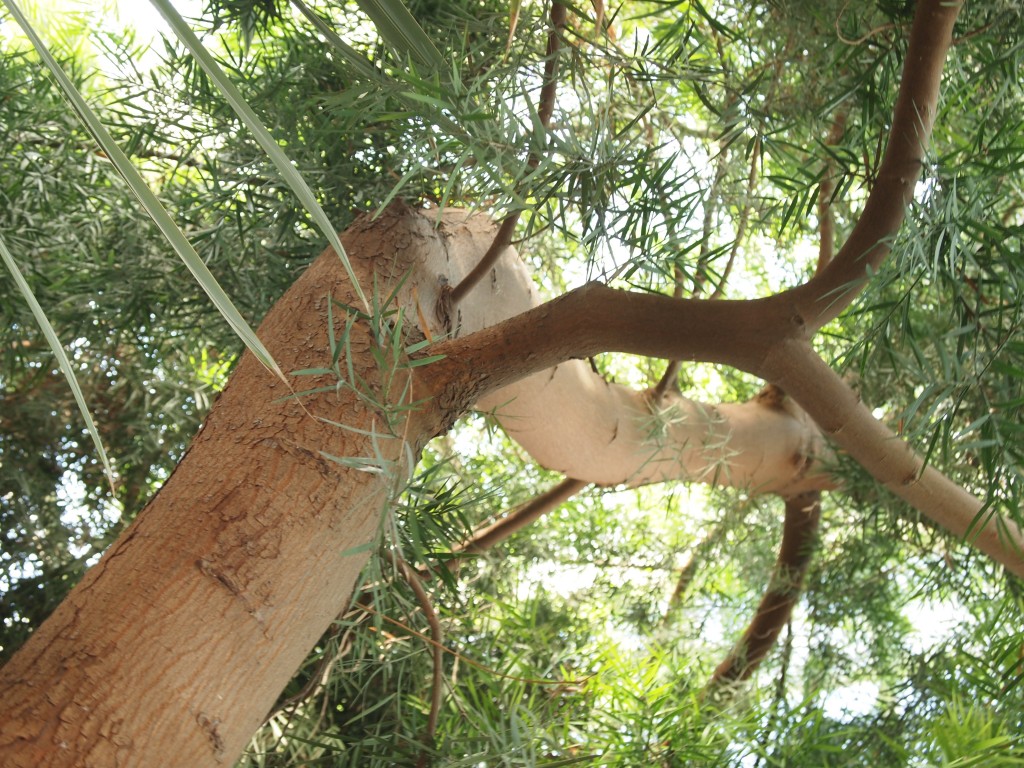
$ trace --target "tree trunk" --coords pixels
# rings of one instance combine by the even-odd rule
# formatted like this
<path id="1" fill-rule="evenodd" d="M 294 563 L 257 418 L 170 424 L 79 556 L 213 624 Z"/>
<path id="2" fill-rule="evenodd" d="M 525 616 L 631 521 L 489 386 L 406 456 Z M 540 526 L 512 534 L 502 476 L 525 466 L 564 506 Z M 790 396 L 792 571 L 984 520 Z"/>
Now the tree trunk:
<path id="1" fill-rule="evenodd" d="M 429 429 L 421 418 L 404 423 L 402 440 L 388 434 L 385 415 L 347 389 L 301 398 L 302 407 L 277 379 L 246 354 L 185 457 L 157 496 L 50 618 L 0 672 L 0 765 L 30 768 L 45 766 L 230 766 L 307 653 L 348 600 L 374 540 L 391 489 L 409 455 L 417 453 Z M 258 332 L 285 372 L 331 365 L 325 319 L 329 296 L 355 306 L 335 254 L 323 255 L 273 308 Z M 351 230 L 345 241 L 360 276 L 397 274 L 410 245 L 407 229 Z M 358 323 L 351 333 L 350 357 L 356 374 L 372 386 L 382 375 L 374 366 L 366 326 Z M 367 471 L 341 466 L 320 453 L 367 458 Z M 303 387 L 334 386 L 334 377 L 300 378 Z M 398 254 L 393 264 L 373 263 L 375 253 Z M 317 419 L 323 416 L 367 433 L 330 426 Z"/>
<path id="2" fill-rule="evenodd" d="M 404 277 L 396 312 L 348 323 L 344 306 L 357 305 L 336 256 L 329 249 L 272 309 L 259 333 L 285 372 L 307 371 L 292 380 L 307 394 L 298 398 L 247 354 L 188 453 L 156 498 L 51 617 L 0 672 L 0 762 L 5 766 L 213 766 L 233 763 L 313 644 L 343 607 L 371 548 L 390 497 L 413 466 L 425 441 L 447 428 L 478 399 L 572 358 L 608 350 L 727 363 L 765 375 L 791 394 L 848 450 L 885 481 L 887 467 L 898 472 L 892 489 L 932 515 L 961 534 L 981 503 L 962 492 L 943 507 L 939 496 L 952 484 L 926 468 L 865 411 L 845 401 L 844 385 L 809 349 L 787 301 L 727 302 L 680 301 L 590 285 L 522 314 L 490 328 L 483 308 L 513 304 L 510 282 L 530 282 L 521 271 L 494 271 L 482 299 L 459 303 L 449 328 L 435 316 L 445 284 L 459 278 L 486 251 L 492 233 L 454 211 L 436 231 L 430 215 L 399 208 L 349 229 L 344 240 L 358 278 L 385 298 Z M 676 478 L 754 484 L 753 490 L 828 487 L 832 480 L 814 470 L 820 433 L 792 403 L 751 402 L 751 428 L 722 430 L 718 419 L 692 419 L 668 432 L 669 445 L 657 444 L 659 461 L 710 438 L 716 449 L 694 463 L 675 462 Z M 539 444 L 572 453 L 593 449 L 565 424 L 593 409 L 584 389 L 605 396 L 609 384 L 577 390 L 527 386 L 494 394 L 493 402 L 545 403 L 551 416 Z M 470 335 L 432 345 L 431 350 L 448 356 L 430 365 L 403 367 L 403 340 L 391 345 L 392 329 L 414 340 L 461 329 Z M 977 544 L 1019 573 L 1024 570 L 1016 527 L 1000 540 L 992 522 L 979 530 Z M 597 401 L 620 411 L 623 425 L 636 417 L 637 403 L 618 395 Z M 766 441 L 756 422 L 790 425 L 794 440 Z M 635 433 L 631 444 L 642 465 L 654 456 Z M 328 369 L 338 361 L 338 374 L 312 375 L 308 369 Z M 326 333 L 331 306 L 336 328 Z"/>

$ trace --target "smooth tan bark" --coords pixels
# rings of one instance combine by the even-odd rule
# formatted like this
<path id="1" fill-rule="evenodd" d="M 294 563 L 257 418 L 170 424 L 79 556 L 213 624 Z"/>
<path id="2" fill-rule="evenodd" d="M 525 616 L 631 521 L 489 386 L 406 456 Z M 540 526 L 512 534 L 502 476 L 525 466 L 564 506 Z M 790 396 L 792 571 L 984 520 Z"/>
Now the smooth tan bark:
<path id="1" fill-rule="evenodd" d="M 525 378 L 521 371 L 542 368 L 538 335 L 548 334 L 543 342 L 558 345 L 570 332 L 539 323 L 542 302 L 526 265 L 510 247 L 490 267 L 489 275 L 467 299 L 447 307 L 454 341 L 438 346 L 435 351 L 450 353 L 456 366 L 465 358 L 481 381 L 475 408 L 494 415 L 506 431 L 541 465 L 582 481 L 604 485 L 640 485 L 669 480 L 700 482 L 789 495 L 832 487 L 831 480 L 815 468 L 829 453 L 817 427 L 793 403 L 771 405 L 759 399 L 748 403 L 702 404 L 670 392 L 660 398 L 605 380 L 580 359 L 555 359 L 547 369 Z M 433 308 L 443 302 L 444 287 L 459 283 L 493 247 L 494 225 L 486 218 L 451 209 L 440 215 L 432 211 L 422 214 L 439 225 L 437 236 L 423 235 L 419 258 L 400 295 L 407 317 L 418 318 L 433 338 L 443 334 L 439 317 L 430 329 Z M 466 356 L 475 343 L 466 336 L 533 309 L 538 309 L 528 322 L 507 332 L 521 334 L 522 349 L 512 351 L 483 337 L 485 359 Z M 604 330 L 617 324 L 621 333 L 636 341 L 652 334 L 651 325 L 641 313 L 630 323 L 620 308 L 603 320 Z M 699 339 L 704 330 L 678 333 L 679 338 Z M 662 297 L 668 310 L 681 306 L 677 300 Z M 733 344 L 748 338 L 736 325 Z M 444 362 L 438 366 L 443 378 L 454 370 Z M 717 302 L 690 302 L 699 311 Z M 586 287 L 587 302 L 592 302 L 596 286 Z M 432 366 L 423 373 L 424 380 L 434 380 Z M 634 294 L 616 293 L 616 297 L 634 298 Z M 563 355 L 580 357 L 565 349 Z"/>
<path id="2" fill-rule="evenodd" d="M 962 538 L 1018 576 L 1024 577 L 1024 532 L 1014 523 L 985 508 L 982 501 L 923 461 L 910 447 L 882 422 L 874 418 L 853 389 L 820 358 L 806 343 L 786 340 L 775 348 L 760 371 L 797 400 L 833 441 L 857 461 L 880 483 L 941 527 Z"/>

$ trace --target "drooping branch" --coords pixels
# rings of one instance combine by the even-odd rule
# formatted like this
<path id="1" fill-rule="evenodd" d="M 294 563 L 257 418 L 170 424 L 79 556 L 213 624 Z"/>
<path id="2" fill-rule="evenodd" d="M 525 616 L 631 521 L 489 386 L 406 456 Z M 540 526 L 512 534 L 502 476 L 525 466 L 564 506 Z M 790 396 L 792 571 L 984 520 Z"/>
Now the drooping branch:
<path id="1" fill-rule="evenodd" d="M 936 113 L 940 81 L 946 54 L 952 39 L 952 29 L 962 3 L 945 0 L 924 0 L 917 4 L 888 143 L 880 166 L 876 183 L 849 238 L 829 265 L 807 283 L 791 292 L 791 298 L 811 330 L 815 330 L 836 317 L 850 305 L 865 283 L 870 269 L 876 269 L 890 252 L 893 240 L 905 217 L 905 209 L 911 200 L 921 173 Z"/>
<path id="2" fill-rule="evenodd" d="M 806 571 L 811 559 L 820 518 L 820 493 L 812 492 L 786 500 L 783 533 L 779 554 L 769 585 L 752 619 L 741 638 L 728 655 L 717 667 L 704 690 L 704 695 L 708 695 L 724 685 L 748 679 L 758 667 L 774 645 L 779 635 L 790 619 L 794 607 L 800 596 Z"/>

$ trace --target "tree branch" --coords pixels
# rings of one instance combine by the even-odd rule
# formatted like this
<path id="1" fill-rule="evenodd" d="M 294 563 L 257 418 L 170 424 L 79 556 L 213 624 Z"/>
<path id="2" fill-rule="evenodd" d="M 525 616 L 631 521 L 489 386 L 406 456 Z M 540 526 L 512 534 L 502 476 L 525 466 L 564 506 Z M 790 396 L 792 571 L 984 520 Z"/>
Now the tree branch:
<path id="1" fill-rule="evenodd" d="M 724 685 L 748 679 L 763 661 L 792 615 L 792 610 L 800 596 L 806 571 L 811 559 L 820 518 L 820 493 L 812 492 L 786 500 L 783 533 L 779 554 L 769 585 L 752 619 L 739 641 L 725 659 L 717 666 L 702 695 L 708 695 Z"/>
<path id="2" fill-rule="evenodd" d="M 819 189 L 817 205 L 819 226 L 819 252 L 815 275 L 819 275 L 832 260 L 834 255 L 835 227 L 832 199 L 835 189 L 835 164 L 831 156 L 828 157 Z M 826 147 L 832 147 L 838 145 L 844 133 L 847 116 L 845 109 L 836 115 L 826 141 Z"/>
<path id="3" fill-rule="evenodd" d="M 823 361 L 806 342 L 787 340 L 775 346 L 758 373 L 783 388 L 815 421 L 830 438 L 856 460 L 881 484 L 943 528 L 968 542 L 1017 575 L 1024 576 L 1024 533 L 1016 523 L 1001 518 L 974 496 L 923 461 L 906 443 L 870 413 L 850 386 Z"/>
<path id="4" fill-rule="evenodd" d="M 391 558 L 396 569 L 412 590 L 430 628 L 432 659 L 432 677 L 431 702 L 425 734 L 426 747 L 433 748 L 444 692 L 443 667 L 443 658 L 445 649 L 443 643 L 443 632 L 436 612 L 418 574 L 408 563 L 395 552 L 391 552 Z M 420 755 L 417 764 L 418 768 L 422 768 L 428 764 L 428 754 L 425 749 Z"/>
<path id="5" fill-rule="evenodd" d="M 435 392 L 441 411 L 438 432 L 480 398 L 533 373 L 552 368 L 567 359 L 585 357 L 608 351 L 722 363 L 759 375 L 782 388 L 838 443 L 877 479 L 910 504 L 959 537 L 971 533 L 971 543 L 1018 575 L 1024 575 L 1023 534 L 1014 522 L 988 520 L 976 531 L 972 523 L 983 507 L 980 501 L 932 468 L 925 468 L 915 453 L 863 407 L 852 390 L 811 350 L 800 317 L 794 317 L 784 294 L 768 299 L 748 301 L 697 301 L 618 291 L 592 282 L 553 301 L 469 336 L 433 346 L 430 352 L 446 356 L 432 365 L 417 368 L 417 392 Z"/>
<path id="6" fill-rule="evenodd" d="M 918 3 L 913 23 L 889 139 L 875 185 L 851 235 L 833 260 L 814 278 L 790 292 L 791 298 L 810 329 L 814 331 L 836 317 L 851 304 L 867 281 L 869 269 L 876 269 L 890 252 L 893 240 L 905 217 L 905 209 L 911 200 L 924 163 L 926 150 L 936 113 L 940 81 L 947 50 L 951 44 L 952 29 L 962 3 L 945 0 L 923 0 Z"/>
<path id="7" fill-rule="evenodd" d="M 504 517 L 488 525 L 475 530 L 470 538 L 452 548 L 452 553 L 479 554 L 496 545 L 537 520 L 569 499 L 588 485 L 587 482 L 570 478 L 566 479 L 517 508 Z"/>
<path id="8" fill-rule="evenodd" d="M 566 6 L 557 0 L 553 0 L 550 13 L 551 27 L 549 31 L 545 64 L 544 79 L 538 103 L 538 117 L 543 130 L 547 132 L 554 110 L 557 90 L 558 62 L 562 34 L 567 22 Z M 451 292 L 451 303 L 456 306 L 468 293 L 489 271 L 502 253 L 510 244 L 521 213 L 517 210 L 507 215 L 503 221 L 489 248 L 476 266 L 459 283 Z M 527 166 L 533 170 L 540 164 L 540 158 L 534 150 L 529 155 Z"/>

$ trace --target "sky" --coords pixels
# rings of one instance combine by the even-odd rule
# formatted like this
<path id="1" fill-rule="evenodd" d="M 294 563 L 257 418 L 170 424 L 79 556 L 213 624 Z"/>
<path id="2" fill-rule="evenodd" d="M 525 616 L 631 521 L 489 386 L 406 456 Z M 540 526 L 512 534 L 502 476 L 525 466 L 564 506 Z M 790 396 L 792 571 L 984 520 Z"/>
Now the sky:
<path id="1" fill-rule="evenodd" d="M 128 28 L 135 30 L 140 43 L 147 43 L 163 32 L 170 32 L 168 27 L 153 4 L 148 0 L 103 0 L 99 3 L 82 0 L 17 0 L 18 4 L 34 23 L 38 25 L 38 30 L 44 38 L 48 37 L 48 25 L 59 25 L 62 16 L 73 14 L 79 15 L 88 14 L 100 20 L 101 24 L 111 30 L 120 30 Z M 186 18 L 197 16 L 203 7 L 203 0 L 170 0 L 172 6 Z"/>

